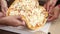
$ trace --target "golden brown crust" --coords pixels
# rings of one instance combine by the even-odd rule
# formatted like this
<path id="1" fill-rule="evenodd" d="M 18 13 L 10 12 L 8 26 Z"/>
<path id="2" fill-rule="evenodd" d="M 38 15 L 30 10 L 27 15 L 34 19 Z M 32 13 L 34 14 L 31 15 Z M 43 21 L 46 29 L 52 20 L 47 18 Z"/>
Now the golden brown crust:
<path id="1" fill-rule="evenodd" d="M 27 17 L 29 16 L 25 16 L 20 14 L 17 15 L 20 15 L 21 19 L 25 21 L 28 28 L 32 30 L 35 30 L 40 28 L 46 23 L 47 19 L 46 17 L 48 16 L 48 12 L 46 11 L 44 7 L 40 6 L 36 7 L 42 11 L 42 15 L 43 13 L 45 15 L 43 20 L 41 25 L 41 23 L 38 23 L 34 26 L 33 27 L 30 23 L 30 21 Z M 13 3 L 9 8 L 6 14 L 6 16 L 12 16 L 8 14 L 10 14 L 10 12 L 13 12 L 11 10 L 17 9 L 13 7 L 15 3 L 20 2 L 17 0 L 14 2 Z M 24 12 L 26 12 L 29 10 L 25 9 L 28 10 Z M 39 10 L 38 13 L 40 12 Z M 34 7 L 34 9 L 35 9 L 35 8 Z"/>

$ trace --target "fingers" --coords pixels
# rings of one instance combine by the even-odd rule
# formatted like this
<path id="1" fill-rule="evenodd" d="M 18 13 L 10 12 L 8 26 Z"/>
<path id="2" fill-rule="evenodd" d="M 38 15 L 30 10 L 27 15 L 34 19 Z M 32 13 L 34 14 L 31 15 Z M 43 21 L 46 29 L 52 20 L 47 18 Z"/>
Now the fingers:
<path id="1" fill-rule="evenodd" d="M 24 26 L 25 25 L 25 21 L 22 20 L 21 16 L 15 16 L 15 18 L 17 18 L 21 23 L 19 24 Z"/>
<path id="2" fill-rule="evenodd" d="M 50 0 L 43 6 L 48 10 L 46 11 L 50 11 L 51 8 L 52 10 L 55 5 L 57 1 L 58 0 Z"/>
<path id="3" fill-rule="evenodd" d="M 47 4 L 47 11 L 49 11 L 50 5 L 51 4 Z"/>
<path id="4" fill-rule="evenodd" d="M 24 26 L 25 25 L 24 22 L 18 20 L 14 20 L 14 21 L 9 24 L 9 23 L 6 25 L 10 24 L 8 25 L 11 26 Z"/>
<path id="5" fill-rule="evenodd" d="M 22 21 L 22 17 L 20 15 L 16 16 L 17 15 L 11 17 L 15 17 L 13 18 L 17 19 L 21 21 Z"/>
<path id="6" fill-rule="evenodd" d="M 53 7 L 57 4 L 55 3 L 59 0 L 54 0 L 52 3 L 52 7 Z"/>
<path id="7" fill-rule="evenodd" d="M 58 18 L 58 17 L 54 15 L 55 16 L 50 16 L 48 19 L 48 21 L 53 21 Z"/>
<path id="8" fill-rule="evenodd" d="M 51 4 L 49 0 L 48 2 L 44 4 L 45 9 L 48 11 L 49 11 Z"/>
<path id="9" fill-rule="evenodd" d="M 25 22 L 24 22 L 12 17 L 5 17 L 0 19 L 0 24 L 3 25 L 14 26 L 24 26 L 25 24 Z"/>
<path id="10" fill-rule="evenodd" d="M 59 15 L 59 8 L 57 6 L 53 9 L 54 10 L 49 13 L 50 14 L 48 20 L 49 21 L 53 21 L 57 19 Z"/>
<path id="11" fill-rule="evenodd" d="M 2 12 L 5 14 L 8 9 L 8 7 L 2 7 Z"/>
<path id="12" fill-rule="evenodd" d="M 49 11 L 47 12 L 52 13 L 53 13 L 52 9 L 53 11 L 53 7 L 50 7 Z"/>
<path id="13" fill-rule="evenodd" d="M 9 9 L 8 8 L 7 6 L 1 6 L 2 11 L 5 15 L 7 13 L 5 12 Z"/>
<path id="14" fill-rule="evenodd" d="M 1 0 L 1 8 L 3 13 L 5 14 L 8 8 L 7 6 L 7 2 L 5 0 Z"/>
<path id="15" fill-rule="evenodd" d="M 45 10 L 47 6 L 46 5 L 45 3 L 44 6 Z"/>
<path id="16" fill-rule="evenodd" d="M 0 12 L 0 18 L 2 18 L 4 16 L 2 12 Z"/>
<path id="17" fill-rule="evenodd" d="M 50 7 L 50 9 L 53 9 L 57 1 L 58 0 L 54 0 L 53 2 L 52 0 L 52 3 Z"/>
<path id="18" fill-rule="evenodd" d="M 49 21 L 53 21 L 57 19 L 59 15 L 60 14 L 55 13 L 57 14 L 53 14 L 55 15 L 49 17 L 48 20 Z"/>
<path id="19" fill-rule="evenodd" d="M 22 25 L 25 26 L 26 25 L 24 20 L 23 22 L 22 20 Z"/>

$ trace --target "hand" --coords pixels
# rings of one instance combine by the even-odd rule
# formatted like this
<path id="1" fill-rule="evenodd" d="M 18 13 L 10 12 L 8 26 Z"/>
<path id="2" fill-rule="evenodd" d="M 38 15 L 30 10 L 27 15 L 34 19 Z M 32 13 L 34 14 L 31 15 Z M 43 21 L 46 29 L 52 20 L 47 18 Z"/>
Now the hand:
<path id="1" fill-rule="evenodd" d="M 48 0 L 46 4 L 44 4 L 44 8 L 45 7 L 47 11 L 51 11 L 55 5 L 57 1 L 58 0 Z"/>
<path id="2" fill-rule="evenodd" d="M 0 24 L 3 25 L 14 26 L 24 26 L 25 24 L 25 22 L 21 20 L 21 17 L 19 16 L 8 16 L 6 17 L 0 18 Z"/>
<path id="3" fill-rule="evenodd" d="M 0 18 L 4 17 L 4 15 L 1 11 L 0 14 Z"/>
<path id="4" fill-rule="evenodd" d="M 60 8 L 57 6 L 50 12 L 49 13 L 48 21 L 53 21 L 58 18 L 60 12 Z"/>
<path id="5" fill-rule="evenodd" d="M 1 6 L 2 12 L 0 12 L 0 24 L 3 25 L 15 26 L 25 25 L 25 22 L 21 20 L 20 16 L 14 16 L 2 17 L 3 16 L 7 15 L 6 14 L 7 8 L 8 10 L 7 3 L 5 0 L 1 0 Z"/>
<path id="6" fill-rule="evenodd" d="M 8 8 L 6 0 L 0 0 L 1 2 L 1 9 L 4 14 L 5 14 Z"/>

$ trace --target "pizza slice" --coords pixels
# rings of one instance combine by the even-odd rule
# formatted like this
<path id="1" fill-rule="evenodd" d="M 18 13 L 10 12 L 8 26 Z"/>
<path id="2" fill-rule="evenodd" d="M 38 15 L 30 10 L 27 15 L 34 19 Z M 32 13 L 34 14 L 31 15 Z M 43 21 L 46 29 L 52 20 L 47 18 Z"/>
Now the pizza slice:
<path id="1" fill-rule="evenodd" d="M 12 5 L 11 5 L 6 13 L 6 17 L 7 16 L 20 15 L 21 19 L 25 21 L 28 28 L 32 30 L 35 30 L 40 28 L 46 23 L 47 19 L 48 13 L 45 9 L 44 7 L 40 6 L 39 5 L 38 1 L 36 0 L 15 0 Z"/>

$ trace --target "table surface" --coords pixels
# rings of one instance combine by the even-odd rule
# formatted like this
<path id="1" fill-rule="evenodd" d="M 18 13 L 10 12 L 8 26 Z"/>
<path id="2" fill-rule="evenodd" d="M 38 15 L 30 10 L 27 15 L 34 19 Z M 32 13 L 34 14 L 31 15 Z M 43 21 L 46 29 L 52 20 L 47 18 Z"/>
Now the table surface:
<path id="1" fill-rule="evenodd" d="M 51 26 L 49 30 L 51 34 L 60 34 L 60 15 L 59 17 L 56 21 L 52 22 Z"/>

